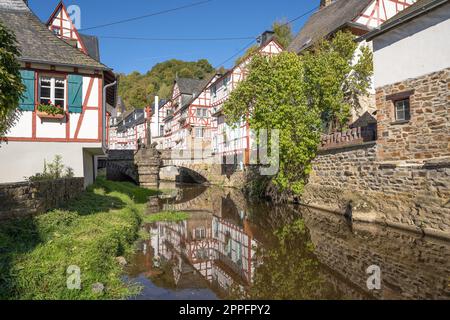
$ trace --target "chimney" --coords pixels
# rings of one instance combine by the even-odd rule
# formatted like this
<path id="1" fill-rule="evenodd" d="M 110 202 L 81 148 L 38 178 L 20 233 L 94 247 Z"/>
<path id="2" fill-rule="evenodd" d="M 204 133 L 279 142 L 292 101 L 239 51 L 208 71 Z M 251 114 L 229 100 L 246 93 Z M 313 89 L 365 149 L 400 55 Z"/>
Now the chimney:
<path id="1" fill-rule="evenodd" d="M 336 0 L 321 0 L 320 5 L 320 9 L 321 9 L 333 3 Z"/>
<path id="2" fill-rule="evenodd" d="M 265 31 L 262 35 L 258 37 L 258 41 L 261 47 L 262 46 L 265 44 L 274 37 L 275 33 L 272 31 Z"/>

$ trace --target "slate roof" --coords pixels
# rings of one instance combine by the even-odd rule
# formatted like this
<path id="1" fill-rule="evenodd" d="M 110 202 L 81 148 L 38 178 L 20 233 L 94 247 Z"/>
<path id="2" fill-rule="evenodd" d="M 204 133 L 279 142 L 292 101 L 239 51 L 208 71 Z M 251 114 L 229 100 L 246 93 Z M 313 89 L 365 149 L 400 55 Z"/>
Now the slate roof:
<path id="1" fill-rule="evenodd" d="M 362 38 L 369 40 L 371 40 L 375 37 L 397 26 L 413 19 L 417 16 L 425 13 L 441 5 L 448 3 L 448 0 L 420 0 L 415 3 L 400 12 L 382 24 L 380 28 L 376 29 L 365 35 Z"/>
<path id="2" fill-rule="evenodd" d="M 0 22 L 16 35 L 18 46 L 21 51 L 21 55 L 18 60 L 29 62 L 34 62 L 58 65 L 106 70 L 110 70 L 109 68 L 60 39 L 49 30 L 34 14 L 25 4 L 22 0 L 0 0 Z"/>
<path id="3" fill-rule="evenodd" d="M 352 124 L 351 123 L 350 128 L 365 127 L 369 126 L 371 124 L 375 124 L 377 123 L 377 119 L 371 114 L 368 112 L 366 112 Z"/>
<path id="4" fill-rule="evenodd" d="M 352 24 L 352 21 L 374 0 L 336 0 L 335 2 L 321 9 L 312 15 L 288 47 L 288 51 L 299 53 L 313 44 L 322 39 L 335 32 L 348 24 Z"/>
<path id="5" fill-rule="evenodd" d="M 188 78 L 178 78 L 177 77 L 176 82 L 178 85 L 181 94 L 187 94 L 191 95 L 197 93 L 203 82 L 203 80 L 192 79 Z"/>
<path id="6" fill-rule="evenodd" d="M 213 76 L 209 76 L 202 80 L 195 80 L 198 81 L 197 87 L 193 90 L 191 94 L 184 96 L 182 96 L 182 110 L 187 107 L 195 101 L 202 93 L 208 84 L 215 78 L 216 74 L 211 75 Z M 190 79 L 188 80 L 192 80 L 194 79 Z"/>
<path id="7" fill-rule="evenodd" d="M 91 35 L 79 34 L 84 45 L 87 51 L 89 56 L 97 61 L 100 61 L 100 57 L 99 42 L 97 37 Z"/>

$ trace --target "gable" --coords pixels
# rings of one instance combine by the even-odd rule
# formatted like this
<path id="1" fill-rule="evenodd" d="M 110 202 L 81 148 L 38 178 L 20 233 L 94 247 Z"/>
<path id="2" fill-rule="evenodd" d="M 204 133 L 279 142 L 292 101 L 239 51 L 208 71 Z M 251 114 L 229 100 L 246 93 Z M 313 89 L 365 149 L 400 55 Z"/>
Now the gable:
<path id="1" fill-rule="evenodd" d="M 288 50 L 298 53 L 310 47 L 317 42 L 348 26 L 354 27 L 362 30 L 366 32 L 381 25 L 385 21 L 412 4 L 417 0 L 338 0 L 327 6 L 321 9 L 312 15 L 289 46 Z"/>
<path id="2" fill-rule="evenodd" d="M 364 25 L 370 28 L 376 28 L 394 16 L 401 11 L 405 9 L 416 2 L 417 0 L 376 0 L 371 2 L 369 6 L 359 15 L 353 21 L 358 24 Z"/>
<path id="3" fill-rule="evenodd" d="M 70 17 L 64 4 L 61 1 L 47 22 L 48 29 L 53 32 L 56 36 L 65 41 L 76 48 L 80 49 L 83 53 L 88 54 L 88 52 L 84 45 L 83 41 L 73 23 Z"/>

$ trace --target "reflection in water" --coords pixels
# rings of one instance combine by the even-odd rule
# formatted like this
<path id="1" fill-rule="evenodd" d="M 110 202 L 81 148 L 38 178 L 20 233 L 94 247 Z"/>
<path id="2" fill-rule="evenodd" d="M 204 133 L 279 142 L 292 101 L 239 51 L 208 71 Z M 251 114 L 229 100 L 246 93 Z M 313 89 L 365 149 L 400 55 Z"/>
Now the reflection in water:
<path id="1" fill-rule="evenodd" d="M 289 206 L 273 207 L 267 204 L 249 202 L 238 190 L 198 186 L 179 186 L 175 189 L 173 185 L 161 188 L 175 190 L 172 194 L 150 202 L 148 212 L 167 210 L 183 211 L 192 214 L 188 220 L 177 223 L 162 222 L 146 225 L 145 229 L 150 235 L 149 240 L 143 241 L 128 271 L 128 279 L 140 283 L 145 288 L 138 299 L 212 299 L 221 298 L 244 299 L 365 299 L 428 298 L 449 299 L 450 249 L 448 244 L 385 228 L 369 225 L 354 225 L 352 229 L 343 218 L 327 213 Z M 366 286 L 367 277 L 366 268 L 372 265 L 379 265 L 382 271 L 382 288 L 378 291 L 369 291 Z"/>

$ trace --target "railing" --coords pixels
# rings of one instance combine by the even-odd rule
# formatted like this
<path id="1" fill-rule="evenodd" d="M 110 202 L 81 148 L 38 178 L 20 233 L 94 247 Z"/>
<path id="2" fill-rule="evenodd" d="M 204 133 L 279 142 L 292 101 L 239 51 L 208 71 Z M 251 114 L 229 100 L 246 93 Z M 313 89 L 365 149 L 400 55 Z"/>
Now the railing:
<path id="1" fill-rule="evenodd" d="M 369 126 L 365 127 L 360 127 L 354 128 L 341 132 L 337 132 L 332 134 L 326 135 L 322 135 L 320 149 L 323 150 L 336 148 L 364 143 L 364 142 L 375 141 L 377 138 L 376 126 Z"/>

